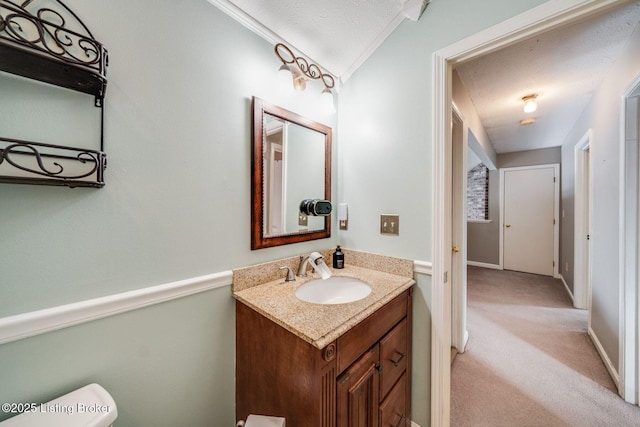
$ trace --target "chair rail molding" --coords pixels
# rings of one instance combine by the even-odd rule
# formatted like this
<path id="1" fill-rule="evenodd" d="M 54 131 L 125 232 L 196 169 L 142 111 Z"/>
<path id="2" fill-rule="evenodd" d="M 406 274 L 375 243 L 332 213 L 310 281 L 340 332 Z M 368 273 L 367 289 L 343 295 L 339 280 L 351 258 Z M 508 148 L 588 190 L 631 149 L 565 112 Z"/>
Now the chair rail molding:
<path id="1" fill-rule="evenodd" d="M 232 271 L 222 272 L 116 294 L 63 305 L 6 317 L 0 319 L 0 345 L 14 341 L 46 333 L 103 318 L 192 295 L 232 284 Z"/>

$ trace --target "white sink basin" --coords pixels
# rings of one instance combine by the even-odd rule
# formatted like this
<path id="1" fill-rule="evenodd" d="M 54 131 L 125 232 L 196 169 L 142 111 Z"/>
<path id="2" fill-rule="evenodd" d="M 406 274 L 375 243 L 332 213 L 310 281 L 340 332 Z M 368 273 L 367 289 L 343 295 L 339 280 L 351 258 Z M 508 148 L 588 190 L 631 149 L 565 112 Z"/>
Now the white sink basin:
<path id="1" fill-rule="evenodd" d="M 371 292 L 371 287 L 366 283 L 360 280 L 348 277 L 344 277 L 336 276 L 325 280 L 319 279 L 312 280 L 298 287 L 295 292 L 296 297 L 302 301 L 319 304 L 340 304 L 352 302 L 360 300 L 368 296 Z"/>

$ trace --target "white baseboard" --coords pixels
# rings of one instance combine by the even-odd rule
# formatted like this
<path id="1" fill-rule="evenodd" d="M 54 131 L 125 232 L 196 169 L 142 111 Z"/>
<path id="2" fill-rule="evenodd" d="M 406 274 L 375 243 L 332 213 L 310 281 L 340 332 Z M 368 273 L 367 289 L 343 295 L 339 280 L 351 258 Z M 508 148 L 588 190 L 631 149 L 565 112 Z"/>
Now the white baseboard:
<path id="1" fill-rule="evenodd" d="M 588 329 L 588 334 L 597 350 L 611 377 L 614 382 L 617 389 L 620 390 L 620 382 L 619 375 L 601 344 L 595 333 L 590 326 Z"/>
<path id="2" fill-rule="evenodd" d="M 418 424 L 413 421 L 411 421 L 411 427 L 420 427 Z"/>
<path id="3" fill-rule="evenodd" d="M 472 261 L 467 260 L 467 265 L 472 266 L 490 269 L 501 270 L 503 270 L 502 266 L 501 266 L 497 264 L 484 263 L 480 262 Z"/>
<path id="4" fill-rule="evenodd" d="M 563 274 L 559 274 L 558 273 L 557 278 L 561 279 L 561 280 L 564 285 L 565 289 L 571 300 L 573 305 L 575 305 L 575 303 L 574 296 L 564 278 L 562 275 Z"/>
<path id="5" fill-rule="evenodd" d="M 223 272 L 145 288 L 59 306 L 6 317 L 0 319 L 0 344 L 6 343 L 53 331 L 156 304 L 217 288 L 232 285 L 232 271 Z"/>

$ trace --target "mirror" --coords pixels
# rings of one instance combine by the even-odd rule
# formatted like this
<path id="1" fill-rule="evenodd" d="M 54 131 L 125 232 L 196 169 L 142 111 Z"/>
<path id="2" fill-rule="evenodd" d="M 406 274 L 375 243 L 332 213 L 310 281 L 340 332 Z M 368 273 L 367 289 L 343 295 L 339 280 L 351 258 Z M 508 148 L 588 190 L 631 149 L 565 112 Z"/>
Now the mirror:
<path id="1" fill-rule="evenodd" d="M 331 128 L 254 97 L 253 101 L 252 148 L 252 204 L 251 249 L 258 249 L 330 237 L 330 216 L 307 216 L 300 213 L 300 203 L 306 199 L 322 199 L 331 200 L 331 150 L 332 132 Z"/>

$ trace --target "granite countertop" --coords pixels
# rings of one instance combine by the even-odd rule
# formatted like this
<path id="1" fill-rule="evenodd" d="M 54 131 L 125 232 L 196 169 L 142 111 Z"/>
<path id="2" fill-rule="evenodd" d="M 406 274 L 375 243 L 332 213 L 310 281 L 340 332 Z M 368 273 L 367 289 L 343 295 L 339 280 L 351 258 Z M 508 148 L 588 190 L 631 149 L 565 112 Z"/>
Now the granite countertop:
<path id="1" fill-rule="evenodd" d="M 316 273 L 306 278 L 296 277 L 296 282 L 284 282 L 284 277 L 246 289 L 233 291 L 233 297 L 255 310 L 319 349 L 323 348 L 410 287 L 416 282 L 412 278 L 348 264 L 344 269 L 336 270 L 332 269 L 332 276 L 344 276 L 359 279 L 369 284 L 373 291 L 364 299 L 350 303 L 331 305 L 309 303 L 298 299 L 295 295 L 295 289 L 308 281 L 319 278 Z"/>

